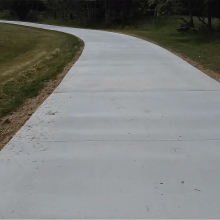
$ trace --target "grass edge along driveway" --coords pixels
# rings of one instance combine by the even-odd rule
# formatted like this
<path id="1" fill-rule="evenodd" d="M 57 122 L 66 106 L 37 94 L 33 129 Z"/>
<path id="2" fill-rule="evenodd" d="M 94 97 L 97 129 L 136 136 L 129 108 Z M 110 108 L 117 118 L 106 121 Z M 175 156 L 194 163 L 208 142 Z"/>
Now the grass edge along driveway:
<path id="1" fill-rule="evenodd" d="M 84 44 L 81 40 L 71 35 L 59 32 L 8 24 L 0 24 L 0 51 L 1 49 L 0 58 L 0 150 L 1 150 L 30 117 L 35 111 L 60 83 L 66 74 L 79 57 L 83 50 Z"/>

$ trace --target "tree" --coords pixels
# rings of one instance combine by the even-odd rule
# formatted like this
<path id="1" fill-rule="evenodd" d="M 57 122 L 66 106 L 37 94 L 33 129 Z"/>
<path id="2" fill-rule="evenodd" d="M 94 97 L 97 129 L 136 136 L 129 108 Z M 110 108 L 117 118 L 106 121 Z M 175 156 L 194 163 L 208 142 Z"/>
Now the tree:
<path id="1" fill-rule="evenodd" d="M 200 16 L 197 16 L 200 21 L 207 27 L 210 33 L 212 33 L 213 29 L 212 22 L 212 18 L 218 18 L 220 22 L 220 1 L 218 0 L 204 0 L 204 8 L 203 13 L 202 15 L 203 19 L 200 18 Z M 208 22 L 205 22 L 205 17 L 209 18 L 208 19 Z"/>
<path id="2" fill-rule="evenodd" d="M 216 17 L 220 19 L 220 1 L 218 0 L 148 0 L 149 4 L 154 6 L 155 8 L 155 14 L 156 16 L 160 16 L 166 14 L 175 14 L 184 15 L 188 14 L 190 17 L 190 22 L 188 22 L 184 19 L 182 17 L 182 20 L 193 27 L 194 27 L 194 21 L 192 17 L 197 16 L 200 21 L 207 27 L 210 33 L 211 33 L 213 29 L 212 24 L 212 17 Z M 208 22 L 205 21 L 205 18 L 208 18 Z"/>
<path id="3" fill-rule="evenodd" d="M 31 8 L 31 1 L 27 0 L 10 0 L 9 2 L 9 6 L 11 10 L 15 11 L 20 19 L 23 20 L 26 16 L 27 15 Z"/>

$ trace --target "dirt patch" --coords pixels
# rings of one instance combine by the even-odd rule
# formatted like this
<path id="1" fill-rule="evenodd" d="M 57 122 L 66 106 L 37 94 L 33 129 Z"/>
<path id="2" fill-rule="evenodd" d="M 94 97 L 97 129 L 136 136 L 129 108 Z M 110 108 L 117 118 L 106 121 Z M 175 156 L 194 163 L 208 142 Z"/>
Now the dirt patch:
<path id="1" fill-rule="evenodd" d="M 83 50 L 83 46 L 82 46 L 73 59 L 64 69 L 62 73 L 57 76 L 55 80 L 48 82 L 42 90 L 40 91 L 38 96 L 31 98 L 27 99 L 18 109 L 10 114 L 5 116 L 0 119 L 0 151 L 5 146 L 20 129 L 38 108 L 53 92 L 61 82 L 70 69 L 78 59 L 80 56 Z"/>
<path id="2" fill-rule="evenodd" d="M 168 48 L 162 46 L 156 42 L 152 40 L 145 37 L 138 36 L 138 35 L 125 32 L 121 31 L 112 31 L 118 33 L 125 34 L 141 39 L 152 43 L 161 47 L 171 52 L 184 60 L 201 71 L 210 77 L 219 82 L 220 82 L 220 75 L 219 73 L 209 69 L 205 67 L 201 64 L 192 60 L 192 59 L 179 53 Z"/>

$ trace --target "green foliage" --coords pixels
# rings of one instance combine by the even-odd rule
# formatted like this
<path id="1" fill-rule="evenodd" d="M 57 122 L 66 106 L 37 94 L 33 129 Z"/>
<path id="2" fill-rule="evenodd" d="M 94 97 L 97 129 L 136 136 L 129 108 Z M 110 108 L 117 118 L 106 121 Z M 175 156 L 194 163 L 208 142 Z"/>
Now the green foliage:
<path id="1" fill-rule="evenodd" d="M 16 13 L 21 20 L 26 19 L 32 21 L 37 21 L 41 19 L 37 11 L 46 11 L 46 13 L 52 14 L 54 19 L 57 20 L 61 19 L 67 21 L 82 22 L 85 26 L 90 26 L 96 23 L 104 23 L 109 27 L 115 24 L 122 25 L 126 24 L 128 25 L 138 20 L 147 20 L 152 15 L 154 15 L 156 19 L 161 18 L 165 16 L 172 15 L 184 16 L 188 15 L 192 27 L 194 27 L 194 18 L 197 17 L 201 23 L 205 25 L 209 32 L 213 32 L 212 18 L 218 18 L 220 21 L 220 0 L 97 0 L 93 1 L 85 0 L 1 0 L 0 5 L 0 10 L 8 10 Z M 208 18 L 207 22 L 204 18 Z"/>
<path id="2" fill-rule="evenodd" d="M 11 20 L 12 18 L 16 19 L 15 16 L 11 16 L 13 15 L 9 12 L 11 11 L 5 10 L 1 12 L 0 13 L 0 20 Z"/>

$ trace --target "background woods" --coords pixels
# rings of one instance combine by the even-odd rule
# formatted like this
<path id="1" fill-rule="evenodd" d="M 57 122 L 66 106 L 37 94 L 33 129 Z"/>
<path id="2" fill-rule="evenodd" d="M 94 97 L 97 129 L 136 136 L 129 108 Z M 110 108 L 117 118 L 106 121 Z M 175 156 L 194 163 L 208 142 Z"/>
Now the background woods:
<path id="1" fill-rule="evenodd" d="M 141 20 L 146 21 L 154 16 L 155 20 L 171 15 L 188 16 L 189 19 L 182 18 L 183 22 L 195 28 L 194 19 L 195 18 L 211 32 L 214 30 L 212 19 L 220 19 L 220 0 L 0 0 L 0 9 L 2 12 L 2 18 L 9 16 L 14 16 L 21 20 L 26 20 L 39 21 L 44 16 L 52 16 L 54 20 L 61 19 L 74 22 L 81 21 L 89 25 L 93 23 L 102 23 L 106 25 L 119 24 L 130 24 Z"/>

